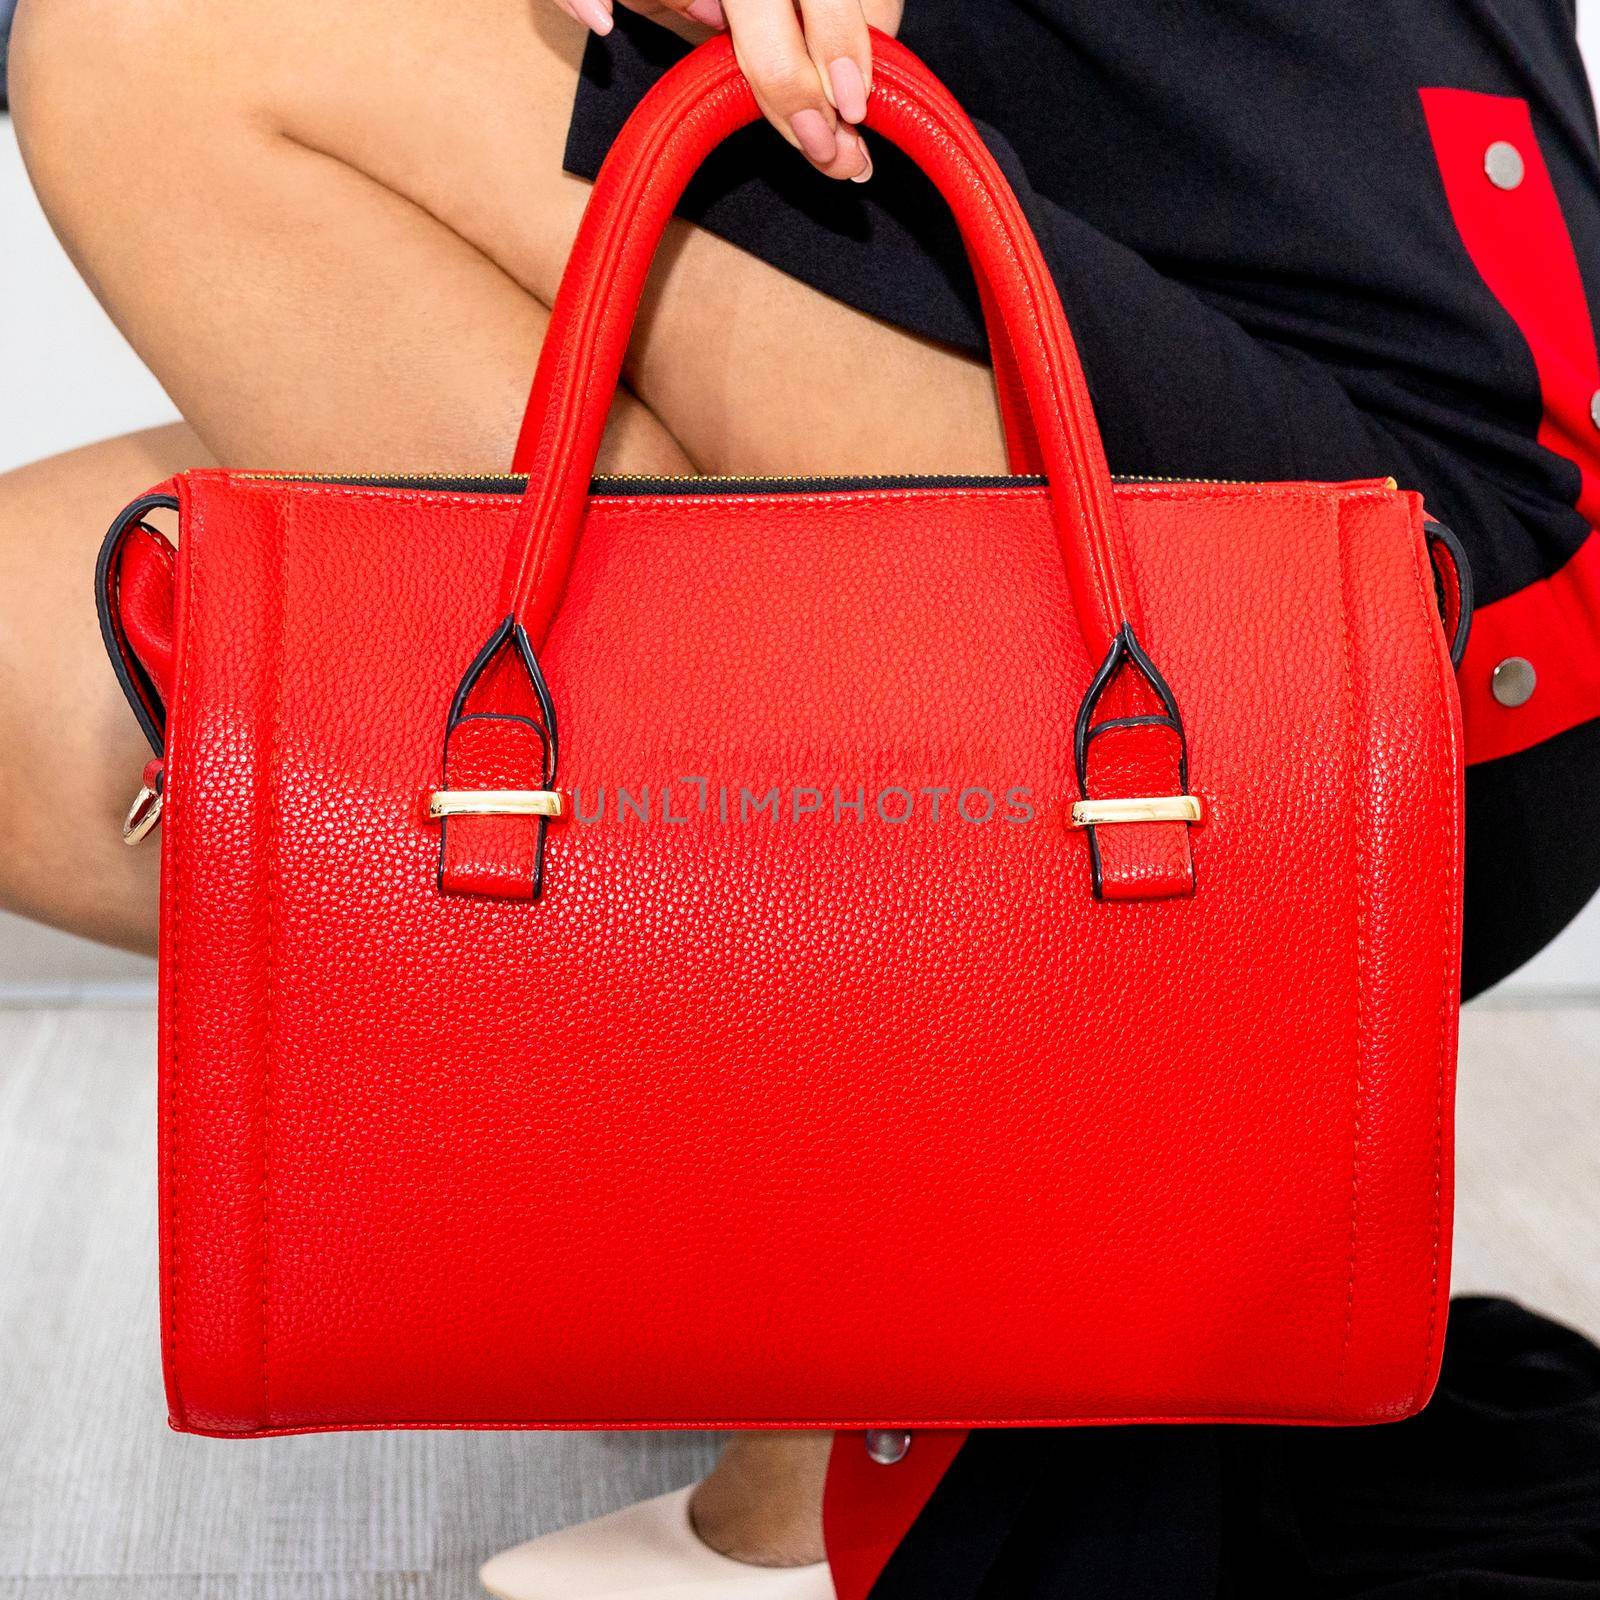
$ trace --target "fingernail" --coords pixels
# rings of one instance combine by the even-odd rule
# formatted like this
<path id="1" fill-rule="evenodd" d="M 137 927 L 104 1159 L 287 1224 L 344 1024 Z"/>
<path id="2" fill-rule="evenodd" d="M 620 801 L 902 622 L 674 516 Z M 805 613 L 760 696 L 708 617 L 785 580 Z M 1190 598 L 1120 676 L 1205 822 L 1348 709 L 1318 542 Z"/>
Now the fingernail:
<path id="1" fill-rule="evenodd" d="M 845 57 L 834 60 L 827 69 L 836 110 L 845 121 L 854 124 L 863 121 L 866 114 L 866 89 L 860 70 L 852 59 Z"/>
<path id="2" fill-rule="evenodd" d="M 580 21 L 598 35 L 604 36 L 612 30 L 613 20 L 610 12 L 602 0 L 571 0 L 572 6 Z"/>
<path id="3" fill-rule="evenodd" d="M 703 25 L 719 30 L 725 27 L 725 16 L 719 0 L 694 0 L 685 9 L 685 14 Z"/>
<path id="4" fill-rule="evenodd" d="M 864 164 L 859 172 L 853 175 L 850 181 L 856 183 L 865 183 L 870 179 L 873 173 L 873 164 L 865 140 L 857 136 L 861 156 Z"/>
<path id="5" fill-rule="evenodd" d="M 791 129 L 804 154 L 816 165 L 825 166 L 833 161 L 837 152 L 836 136 L 821 112 L 809 107 L 795 113 L 790 120 Z"/>

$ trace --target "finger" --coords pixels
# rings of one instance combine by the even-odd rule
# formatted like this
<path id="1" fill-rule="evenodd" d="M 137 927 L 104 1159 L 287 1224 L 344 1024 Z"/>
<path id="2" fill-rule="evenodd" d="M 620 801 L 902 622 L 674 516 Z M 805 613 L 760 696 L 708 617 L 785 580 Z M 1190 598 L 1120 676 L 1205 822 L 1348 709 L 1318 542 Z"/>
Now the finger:
<path id="1" fill-rule="evenodd" d="M 867 21 L 870 25 L 891 36 L 897 35 L 902 18 L 903 0 L 863 0 L 863 10 Z"/>
<path id="2" fill-rule="evenodd" d="M 829 99 L 841 119 L 851 125 L 864 121 L 871 80 L 871 46 L 861 0 L 798 0 L 806 47 L 817 69 Z"/>
<path id="3" fill-rule="evenodd" d="M 739 66 L 749 82 L 762 113 L 819 171 L 836 178 L 853 178 L 870 167 L 864 147 L 852 128 L 841 126 L 809 51 L 792 0 L 722 0 Z"/>
<path id="4" fill-rule="evenodd" d="M 609 0 L 560 0 L 562 7 L 576 21 L 596 34 L 603 36 L 612 31 L 613 21 Z"/>
<path id="5" fill-rule="evenodd" d="M 721 31 L 727 26 L 719 0 L 619 0 L 625 8 L 673 32 L 692 43 L 702 42 L 705 36 L 704 30 Z"/>

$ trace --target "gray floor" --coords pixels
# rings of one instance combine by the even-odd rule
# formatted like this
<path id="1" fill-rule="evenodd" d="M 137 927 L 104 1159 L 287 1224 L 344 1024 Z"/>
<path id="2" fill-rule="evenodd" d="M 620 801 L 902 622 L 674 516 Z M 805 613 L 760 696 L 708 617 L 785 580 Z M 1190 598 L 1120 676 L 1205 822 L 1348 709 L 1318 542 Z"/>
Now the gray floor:
<path id="1" fill-rule="evenodd" d="M 497 1547 L 693 1478 L 707 1460 L 707 1442 L 689 1436 L 424 1434 L 352 1435 L 242 1444 L 179 1438 L 166 1432 L 156 1364 L 152 1166 L 153 1022 L 148 1007 L 0 1010 L 0 1492 L 0 1600 L 468 1600 L 476 1560 Z M 1457 1287 L 1508 1291 L 1593 1332 L 1600 1331 L 1600 1007 L 1480 1009 L 1468 1014 L 1462 1078 Z"/>

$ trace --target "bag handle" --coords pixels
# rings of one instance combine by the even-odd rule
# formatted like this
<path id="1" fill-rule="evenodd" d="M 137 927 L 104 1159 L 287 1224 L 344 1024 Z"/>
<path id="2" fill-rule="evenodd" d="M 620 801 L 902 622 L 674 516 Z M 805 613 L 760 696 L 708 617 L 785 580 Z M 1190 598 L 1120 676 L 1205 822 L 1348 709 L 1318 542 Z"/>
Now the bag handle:
<path id="1" fill-rule="evenodd" d="M 517 519 L 502 588 L 500 616 L 515 614 L 537 651 L 556 613 L 576 551 L 588 487 L 637 307 L 657 245 L 685 185 L 714 147 L 760 114 L 726 36 L 717 36 L 690 54 L 653 86 L 617 138 L 593 189 L 547 329 L 518 452 L 530 479 Z M 950 205 L 1012 351 L 1057 511 L 1058 535 L 1075 610 L 1092 659 L 1103 660 L 1122 625 L 1137 627 L 1133 587 L 1108 471 L 1082 370 L 1054 285 L 1019 204 L 973 125 L 944 88 L 906 47 L 875 31 L 873 87 L 865 125 L 886 135 L 921 166 Z"/>
<path id="2" fill-rule="evenodd" d="M 533 898 L 539 891 L 547 810 L 536 814 L 536 846 L 527 846 L 528 811 L 487 813 L 450 783 L 457 773 L 474 775 L 474 787 L 504 797 L 519 771 L 539 778 L 539 794 L 552 794 L 557 751 L 552 703 L 536 658 L 559 609 L 579 544 L 592 474 L 644 284 L 658 244 L 688 179 L 717 145 L 760 114 L 726 35 L 700 46 L 658 81 L 620 132 L 594 185 L 549 322 L 517 451 L 528 471 L 503 574 L 497 623 L 456 691 L 447 728 L 446 787 L 434 797 L 471 828 L 446 826 L 440 884 L 446 891 Z M 1090 661 L 1100 663 L 1079 707 L 1075 753 L 1086 806 L 1093 786 L 1156 806 L 1123 811 L 1091 807 L 1081 820 L 1089 835 L 1096 893 L 1112 899 L 1192 893 L 1188 830 L 1198 807 L 1187 795 L 1181 720 L 1170 692 L 1141 645 L 1135 588 L 1114 493 L 1083 371 L 1055 287 L 1020 205 L 979 134 L 948 92 L 904 45 L 873 30 L 874 78 L 865 121 L 916 161 L 951 207 L 975 268 L 986 310 L 1001 328 L 1033 434 L 1013 449 L 1033 449 L 1046 476 L 1069 594 Z M 1151 797 L 1149 777 L 1170 772 L 1177 795 Z M 1097 841 L 1096 820 L 1119 823 L 1109 854 Z M 1090 740 L 1114 731 L 1089 762 Z M 1093 715 L 1104 700 L 1111 717 L 1096 726 Z M 453 762 L 452 743 L 468 754 Z"/>
<path id="3" fill-rule="evenodd" d="M 979 262 L 968 253 L 967 260 L 976 285 L 987 342 L 1010 472 L 1017 475 L 1043 475 L 1043 463 L 1016 357 Z M 542 416 L 537 388 L 531 388 L 511 462 L 512 474 L 528 475 L 536 454 Z"/>

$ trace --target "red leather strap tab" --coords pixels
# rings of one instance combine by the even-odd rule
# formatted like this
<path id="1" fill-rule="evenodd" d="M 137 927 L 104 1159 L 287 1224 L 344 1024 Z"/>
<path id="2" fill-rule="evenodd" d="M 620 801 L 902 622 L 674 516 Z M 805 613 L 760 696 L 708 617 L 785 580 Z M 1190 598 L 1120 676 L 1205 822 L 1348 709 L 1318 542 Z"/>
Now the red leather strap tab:
<path id="1" fill-rule="evenodd" d="M 440 886 L 445 892 L 524 900 L 536 899 L 541 887 L 545 819 L 536 817 L 455 815 L 442 819 Z M 505 713 L 470 713 L 457 720 L 446 735 L 445 787 L 452 790 L 537 789 L 544 786 L 547 767 L 544 733 L 531 718 Z"/>
<path id="2" fill-rule="evenodd" d="M 127 641 L 163 703 L 171 699 L 176 550 L 170 541 L 140 522 L 130 530 L 118 563 L 117 605 Z"/>
<path id="3" fill-rule="evenodd" d="M 1096 879 L 1099 898 L 1110 901 L 1180 898 L 1194 895 L 1196 884 L 1188 824 L 1177 822 L 1143 822 L 1102 826 L 1090 830 L 1098 864 Z"/>
<path id="4" fill-rule="evenodd" d="M 169 480 L 125 507 L 106 534 L 96 565 L 96 599 L 101 635 L 125 696 L 153 751 L 163 750 L 166 707 L 173 689 L 173 623 L 176 591 L 174 546 L 142 520 L 154 511 L 177 511 L 176 480 Z"/>
<path id="5" fill-rule="evenodd" d="M 1133 822 L 1106 824 L 1088 829 L 1097 896 L 1107 901 L 1122 901 L 1187 897 L 1195 894 L 1196 882 L 1190 835 L 1192 825 L 1182 822 Z M 1142 719 L 1132 725 L 1100 724 L 1088 744 L 1088 792 L 1098 799 L 1182 794 L 1185 788 L 1182 738 L 1175 729 Z"/>

